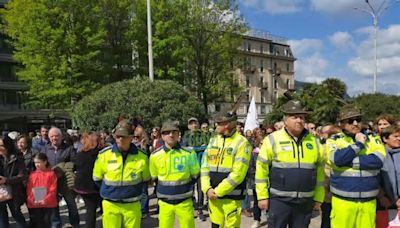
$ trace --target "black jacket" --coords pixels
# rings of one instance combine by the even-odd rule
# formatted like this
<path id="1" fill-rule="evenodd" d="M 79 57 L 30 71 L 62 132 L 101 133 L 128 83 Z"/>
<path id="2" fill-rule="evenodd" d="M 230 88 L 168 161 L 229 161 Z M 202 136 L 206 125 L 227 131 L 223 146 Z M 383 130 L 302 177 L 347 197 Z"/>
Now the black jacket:
<path id="1" fill-rule="evenodd" d="M 45 153 L 47 155 L 50 166 L 52 167 L 62 162 L 73 162 L 75 161 L 76 151 L 73 146 L 68 146 L 67 144 L 63 144 L 58 147 L 57 151 L 50 143 L 45 145 L 46 146 L 42 148 L 41 153 Z"/>
<path id="2" fill-rule="evenodd" d="M 75 186 L 75 190 L 80 193 L 94 193 L 98 192 L 98 188 L 94 182 L 92 177 L 94 165 L 96 159 L 99 151 L 98 149 L 93 149 L 91 150 L 77 153 L 76 158 L 75 165 L 76 173 Z"/>

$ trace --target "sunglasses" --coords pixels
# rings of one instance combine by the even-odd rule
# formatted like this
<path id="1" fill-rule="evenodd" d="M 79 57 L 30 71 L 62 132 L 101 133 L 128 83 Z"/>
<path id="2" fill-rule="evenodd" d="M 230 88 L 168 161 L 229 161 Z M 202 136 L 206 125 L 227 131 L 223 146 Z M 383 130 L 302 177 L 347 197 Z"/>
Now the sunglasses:
<path id="1" fill-rule="evenodd" d="M 179 132 L 177 131 L 173 130 L 175 131 L 166 131 L 162 132 L 162 135 L 170 135 L 168 134 Z"/>
<path id="2" fill-rule="evenodd" d="M 135 136 L 137 135 L 133 136 L 133 138 L 138 139 L 141 137 L 139 136 Z"/>
<path id="3" fill-rule="evenodd" d="M 349 124 L 353 124 L 355 120 L 356 121 L 358 122 L 356 123 L 360 123 L 361 122 L 361 118 L 359 117 L 355 118 L 351 118 L 347 120 L 348 125 Z"/>

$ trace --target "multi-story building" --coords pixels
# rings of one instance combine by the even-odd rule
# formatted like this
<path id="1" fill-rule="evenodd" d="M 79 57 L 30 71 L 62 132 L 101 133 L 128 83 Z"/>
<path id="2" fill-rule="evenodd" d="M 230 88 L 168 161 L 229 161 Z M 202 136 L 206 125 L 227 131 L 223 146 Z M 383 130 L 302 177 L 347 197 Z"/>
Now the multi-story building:
<path id="1" fill-rule="evenodd" d="M 255 99 L 259 121 L 261 123 L 268 112 L 270 112 L 275 101 L 287 91 L 294 90 L 294 62 L 296 59 L 293 55 L 290 47 L 287 42 L 286 38 L 275 36 L 267 32 L 252 30 L 243 36 L 242 44 L 239 48 L 243 61 L 241 68 L 237 69 L 236 73 L 238 77 L 240 86 L 244 90 L 245 96 L 242 100 L 237 112 L 240 122 L 243 122 L 246 117 L 252 96 Z M 220 103 L 215 105 L 210 105 L 210 112 L 212 113 L 228 107 L 232 105 L 231 103 Z"/>
<path id="2" fill-rule="evenodd" d="M 16 77 L 16 69 L 18 65 L 12 56 L 12 48 L 7 44 L 5 35 L 0 33 L 0 133 L 3 131 L 11 131 L 15 130 L 25 132 L 34 130 L 44 124 L 51 125 L 56 125 L 62 127 L 66 127 L 70 126 L 70 121 L 66 113 L 60 110 L 30 109 L 25 106 L 24 103 L 26 99 L 27 84 L 23 82 L 18 81 Z M 4 8 L 5 3 L 9 0 L 0 0 L 0 8 Z"/>

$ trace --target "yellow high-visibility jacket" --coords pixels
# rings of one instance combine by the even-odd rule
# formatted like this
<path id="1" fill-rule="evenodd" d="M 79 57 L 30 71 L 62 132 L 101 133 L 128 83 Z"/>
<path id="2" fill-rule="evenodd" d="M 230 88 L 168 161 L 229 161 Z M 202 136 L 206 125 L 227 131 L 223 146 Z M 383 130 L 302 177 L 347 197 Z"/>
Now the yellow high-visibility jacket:
<path id="1" fill-rule="evenodd" d="M 301 198 L 312 198 L 314 201 L 323 202 L 324 196 L 324 161 L 323 148 L 320 144 L 319 140 L 306 130 L 304 130 L 297 143 L 284 127 L 281 130 L 274 132 L 266 137 L 260 150 L 256 163 L 256 170 L 255 179 L 257 196 L 258 200 L 268 199 L 272 197 Z"/>
<path id="2" fill-rule="evenodd" d="M 207 148 L 204 153 L 201 168 L 201 183 L 202 191 L 206 194 L 210 188 L 214 188 L 216 195 L 220 198 L 226 198 L 238 200 L 243 199 L 245 195 L 246 185 L 245 179 L 249 165 L 252 149 L 251 145 L 245 137 L 236 132 L 229 137 L 224 137 L 220 135 L 216 135 L 211 138 Z"/>
<path id="3" fill-rule="evenodd" d="M 93 171 L 93 179 L 100 187 L 100 196 L 104 199 L 116 202 L 132 202 L 139 201 L 141 198 L 143 182 L 150 181 L 149 165 L 147 155 L 141 151 L 133 144 L 131 144 L 129 151 L 123 153 L 128 153 L 124 163 L 123 161 L 123 157 L 116 144 L 115 144 L 100 151 L 96 160 Z"/>
<path id="4" fill-rule="evenodd" d="M 150 172 L 152 180 L 157 180 L 157 198 L 158 198 L 166 202 L 177 203 L 181 202 L 193 196 L 193 186 L 200 174 L 200 168 L 198 159 L 194 150 L 177 145 L 177 146 L 171 149 L 164 146 L 151 154 L 150 159 Z"/>

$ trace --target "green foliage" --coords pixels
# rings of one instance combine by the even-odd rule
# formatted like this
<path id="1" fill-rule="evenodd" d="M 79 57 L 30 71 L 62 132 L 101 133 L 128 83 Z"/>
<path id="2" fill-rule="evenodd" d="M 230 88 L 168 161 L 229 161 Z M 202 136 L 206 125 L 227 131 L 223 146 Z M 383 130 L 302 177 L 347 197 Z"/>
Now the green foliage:
<path id="1" fill-rule="evenodd" d="M 217 1 L 209 0 L 177 0 L 173 1 L 165 0 L 153 0 L 152 7 L 153 38 L 155 77 L 162 79 L 171 79 L 178 82 L 202 100 L 203 105 L 206 110 L 209 103 L 218 99 L 231 97 L 226 94 L 237 93 L 239 88 L 232 71 L 239 58 L 238 48 L 241 42 L 241 37 L 237 34 L 241 34 L 248 29 L 243 19 L 239 16 L 235 1 L 229 0 L 221 0 Z M 136 39 L 135 47 L 140 48 L 139 55 L 147 53 L 142 47 L 147 47 L 147 38 L 140 34 L 146 34 L 146 19 L 145 0 L 137 0 L 135 7 L 135 15 L 133 35 Z M 147 74 L 147 62 L 139 57 L 139 65 L 137 69 L 140 74 Z"/>
<path id="2" fill-rule="evenodd" d="M 304 106 L 309 112 L 307 116 L 307 121 L 321 124 L 328 123 L 332 123 L 336 122 L 337 116 L 339 113 L 340 108 L 343 104 L 345 102 L 346 88 L 345 84 L 341 81 L 337 79 L 326 79 L 320 84 L 310 84 L 305 86 L 302 90 L 298 91 L 292 95 L 293 99 L 300 100 Z M 283 104 L 287 102 L 289 99 L 285 97 L 279 99 L 277 103 L 274 106 L 272 112 L 266 115 L 265 123 L 270 124 L 281 120 L 283 116 L 283 113 L 281 108 Z"/>
<path id="3" fill-rule="evenodd" d="M 352 103 L 362 110 L 363 116 L 363 121 L 374 121 L 379 115 L 386 114 L 392 114 L 396 119 L 400 119 L 400 96 L 381 94 L 383 93 L 377 93 L 375 94 L 362 94 L 354 98 Z"/>
<path id="4" fill-rule="evenodd" d="M 198 99 L 185 92 L 182 86 L 172 81 L 162 80 L 158 80 L 152 83 L 147 80 L 125 80 L 104 86 L 99 90 L 79 101 L 72 115 L 76 125 L 83 129 L 103 129 L 101 128 L 112 129 L 115 125 L 118 117 L 123 116 L 127 118 L 140 117 L 144 117 L 145 127 L 161 126 L 162 122 L 168 119 L 179 120 L 181 124 L 185 124 L 187 119 L 192 116 L 200 116 L 204 115 L 204 110 Z"/>
<path id="5" fill-rule="evenodd" d="M 103 21 L 100 13 L 101 9 L 98 5 L 96 0 L 62 0 L 58 1 L 44 0 L 39 1 L 33 0 L 13 0 L 8 3 L 3 13 L 5 23 L 4 30 L 11 39 L 15 49 L 14 58 L 24 66 L 16 73 L 20 80 L 28 82 L 29 88 L 29 97 L 33 106 L 37 106 L 53 108 L 64 108 L 69 106 L 72 97 L 78 98 L 97 88 L 101 80 L 101 73 L 103 66 L 99 60 L 106 32 L 103 28 Z"/>

